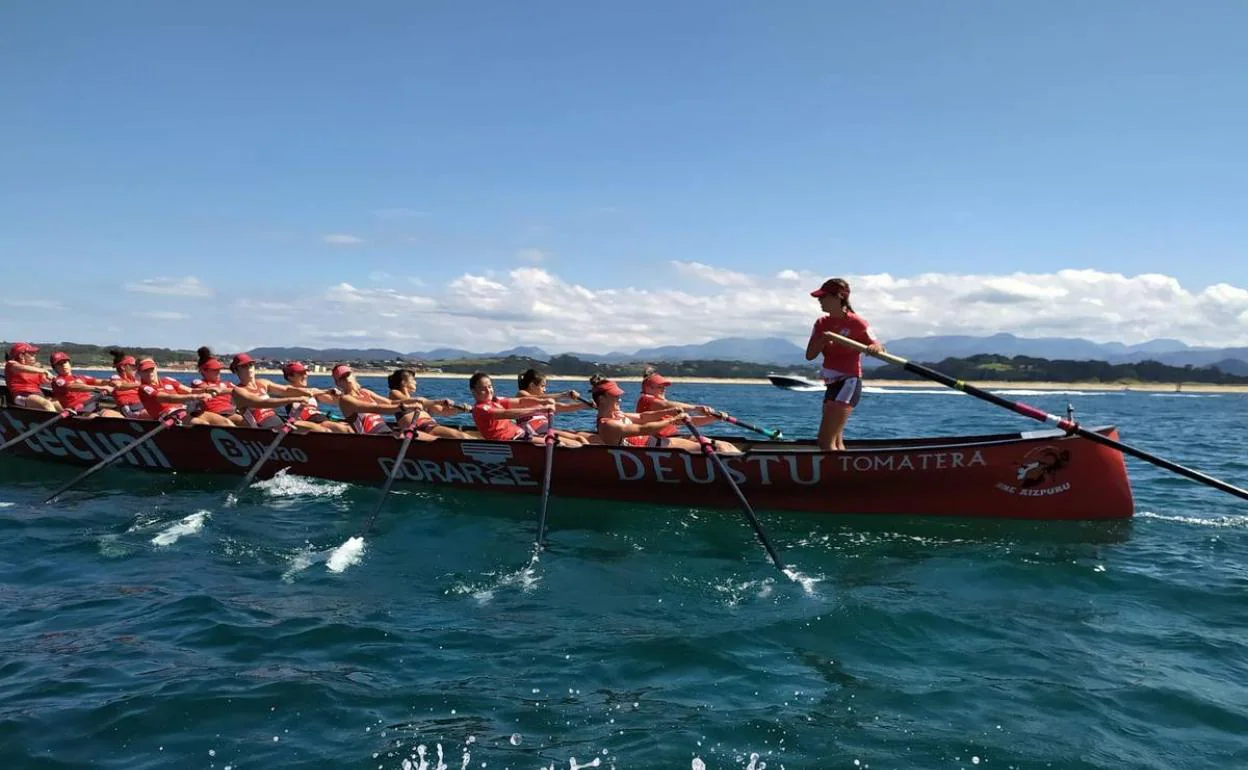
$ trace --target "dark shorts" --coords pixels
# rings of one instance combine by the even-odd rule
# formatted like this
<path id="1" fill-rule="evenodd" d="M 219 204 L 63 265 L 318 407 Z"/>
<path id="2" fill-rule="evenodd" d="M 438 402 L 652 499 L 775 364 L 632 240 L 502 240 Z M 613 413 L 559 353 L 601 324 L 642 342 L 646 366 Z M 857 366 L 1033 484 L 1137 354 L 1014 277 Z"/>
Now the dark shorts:
<path id="1" fill-rule="evenodd" d="M 135 419 L 147 419 L 147 414 L 145 408 L 139 403 L 128 403 L 130 404 L 118 405 L 117 408 L 124 417 Z"/>
<path id="2" fill-rule="evenodd" d="M 827 384 L 824 400 L 826 402 L 830 401 L 843 404 L 852 408 L 858 404 L 862 390 L 862 382 L 860 377 L 841 377 Z"/>

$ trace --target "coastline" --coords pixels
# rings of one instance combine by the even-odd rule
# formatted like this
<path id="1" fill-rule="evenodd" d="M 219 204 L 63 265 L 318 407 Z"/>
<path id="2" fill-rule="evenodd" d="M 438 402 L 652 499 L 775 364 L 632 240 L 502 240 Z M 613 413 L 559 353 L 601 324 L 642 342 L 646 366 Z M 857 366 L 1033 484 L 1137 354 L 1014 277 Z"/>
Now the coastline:
<path id="1" fill-rule="evenodd" d="M 1173 383 L 1129 383 L 1026 381 L 968 381 L 968 384 L 987 390 L 1081 391 L 1106 392 L 1191 393 L 1195 394 L 1248 393 L 1248 385 L 1229 385 L 1202 383 L 1182 383 L 1180 388 Z M 670 376 L 673 384 L 716 385 L 770 385 L 769 379 L 761 378 L 727 378 Z M 863 386 L 896 389 L 928 389 L 945 387 L 938 384 L 922 380 L 898 380 L 864 377 Z M 417 379 L 467 379 L 470 375 L 462 373 L 430 372 L 417 372 Z M 548 374 L 547 378 L 551 381 L 579 383 L 587 388 L 587 375 L 574 375 Z M 356 374 L 361 377 L 384 378 L 392 371 L 356 369 Z M 112 368 L 96 367 L 77 367 L 76 371 L 87 373 L 112 373 Z M 196 373 L 193 369 L 169 367 L 161 367 L 162 372 L 185 374 Z M 277 369 L 259 369 L 258 376 L 281 378 L 281 372 Z M 640 383 L 641 376 L 621 376 L 611 378 L 619 382 Z M 310 376 L 328 376 L 328 372 L 313 372 Z M 510 379 L 512 375 L 499 373 L 495 376 Z"/>

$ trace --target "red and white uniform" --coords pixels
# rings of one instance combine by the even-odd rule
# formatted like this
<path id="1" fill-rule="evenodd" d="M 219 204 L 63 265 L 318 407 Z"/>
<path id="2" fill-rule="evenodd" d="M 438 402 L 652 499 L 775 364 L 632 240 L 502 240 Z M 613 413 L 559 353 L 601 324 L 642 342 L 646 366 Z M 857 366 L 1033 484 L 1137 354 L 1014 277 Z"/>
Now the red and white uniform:
<path id="1" fill-rule="evenodd" d="M 287 418 L 297 413 L 296 420 L 320 423 L 329 419 L 327 415 L 321 411 L 318 404 L 313 400 L 298 404 L 292 404 L 287 406 L 286 413 Z"/>
<path id="2" fill-rule="evenodd" d="M 143 418 L 145 410 L 140 400 L 138 388 L 117 389 L 119 383 L 138 383 L 137 378 L 132 375 L 124 375 L 119 372 L 111 376 L 109 382 L 114 387 L 113 400 L 118 410 L 126 417 Z"/>
<path id="3" fill-rule="evenodd" d="M 211 388 L 217 390 L 217 395 L 205 400 L 205 411 L 228 416 L 234 414 L 237 410 L 233 400 L 232 392 L 236 383 L 220 380 L 213 382 L 202 379 L 197 379 L 192 382 L 192 388 L 197 390 Z"/>
<path id="4" fill-rule="evenodd" d="M 80 383 L 93 386 L 106 384 L 105 382 L 93 377 L 74 374 L 68 375 L 57 375 L 52 382 L 52 395 L 60 403 L 63 408 L 77 411 L 95 396 L 91 391 L 71 390 L 69 386 L 74 383 Z"/>
<path id="5" fill-rule="evenodd" d="M 32 372 L 17 370 L 17 362 L 9 361 L 5 365 L 5 377 L 10 394 L 16 396 L 38 395 L 41 391 L 41 387 L 46 381 L 46 376 L 41 372 Z"/>
<path id="6" fill-rule="evenodd" d="M 162 419 L 172 412 L 184 408 L 183 402 L 163 402 L 157 397 L 161 394 L 189 394 L 191 390 L 178 381 L 171 378 L 160 378 L 156 384 L 143 384 L 137 391 L 140 402 L 144 407 L 149 418 L 156 419 Z"/>
<path id="7" fill-rule="evenodd" d="M 382 414 L 369 412 L 355 412 L 350 418 L 351 425 L 357 434 L 381 434 L 390 432 L 390 428 L 386 423 Z M 378 404 L 377 398 L 370 391 L 362 390 L 354 396 L 368 401 L 373 404 Z"/>
<path id="8" fill-rule="evenodd" d="M 526 437 L 532 435 L 513 420 L 498 417 L 493 414 L 499 410 L 515 408 L 519 405 L 516 399 L 502 398 L 496 398 L 492 401 L 477 403 L 473 406 L 471 413 L 475 424 L 482 437 L 489 440 L 510 441 Z"/>
<path id="9" fill-rule="evenodd" d="M 825 380 L 832 380 L 844 377 L 862 377 L 861 354 L 856 350 L 829 340 L 822 347 L 823 360 L 821 373 Z M 860 316 L 853 312 L 848 312 L 844 317 L 836 318 L 830 315 L 825 315 L 816 321 L 813 328 L 813 336 L 819 336 L 826 332 L 831 331 L 866 345 L 872 344 L 877 341 L 868 323 Z"/>
<path id="10" fill-rule="evenodd" d="M 656 435 L 635 435 L 633 436 L 624 436 L 618 444 L 622 446 L 643 447 L 663 447 L 669 444 L 666 438 Z M 622 425 L 631 425 L 633 420 L 621 413 L 612 417 L 600 418 L 598 424 L 600 429 L 603 424 L 612 423 L 618 423 Z"/>
<path id="11" fill-rule="evenodd" d="M 275 423 L 280 424 L 282 421 L 273 408 L 247 408 L 243 410 L 243 418 L 249 427 L 276 427 Z M 231 394 L 236 390 L 246 391 L 255 398 L 268 399 L 267 389 L 256 382 L 251 388 L 240 384 L 231 389 Z"/>
<path id="12" fill-rule="evenodd" d="M 658 403 L 661 399 L 659 397 L 652 394 L 643 393 L 638 399 L 636 407 L 636 412 L 641 413 L 655 411 L 659 411 L 665 408 Z M 673 436 L 679 433 L 679 428 L 674 425 L 669 425 L 662 429 L 658 435 L 664 437 L 668 437 Z"/>

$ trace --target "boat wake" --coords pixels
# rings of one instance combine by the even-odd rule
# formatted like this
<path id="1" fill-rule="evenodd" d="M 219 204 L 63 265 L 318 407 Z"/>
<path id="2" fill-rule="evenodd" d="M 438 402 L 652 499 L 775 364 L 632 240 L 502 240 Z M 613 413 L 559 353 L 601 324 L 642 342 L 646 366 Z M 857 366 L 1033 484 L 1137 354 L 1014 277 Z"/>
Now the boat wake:
<path id="1" fill-rule="evenodd" d="M 205 522 L 210 515 L 208 510 L 200 510 L 183 518 L 177 522 L 165 528 L 152 538 L 150 542 L 155 546 L 162 547 L 176 543 L 181 537 L 198 533 L 203 529 Z"/>
<path id="2" fill-rule="evenodd" d="M 1052 396 L 1056 395 L 1079 396 L 1093 396 L 1106 395 L 1105 391 L 1056 390 L 1026 389 L 1017 389 L 995 390 L 990 391 L 998 395 L 1023 396 Z"/>
<path id="3" fill-rule="evenodd" d="M 482 584 L 457 583 L 445 592 L 451 595 L 468 595 L 483 605 L 492 601 L 497 590 L 516 587 L 525 593 L 533 591 L 540 584 L 540 576 L 537 569 L 540 559 L 540 549 L 535 548 L 528 563 L 522 569 L 500 575 L 496 572 L 484 574 L 495 579 Z"/>
<path id="4" fill-rule="evenodd" d="M 1219 528 L 1248 528 L 1248 516 L 1238 516 L 1232 515 L 1212 517 L 1202 517 L 1158 514 L 1151 512 L 1138 512 L 1135 517 L 1175 522 L 1192 525 Z"/>
<path id="5" fill-rule="evenodd" d="M 365 549 L 365 542 L 362 536 L 353 536 L 336 548 L 329 552 L 326 561 L 327 570 L 340 574 L 350 567 L 359 563 L 362 559 Z"/>
<path id="6" fill-rule="evenodd" d="M 899 394 L 944 395 L 967 395 L 959 391 L 948 388 L 940 389 L 914 388 L 889 388 L 878 386 L 863 386 L 863 392 L 867 394 Z"/>

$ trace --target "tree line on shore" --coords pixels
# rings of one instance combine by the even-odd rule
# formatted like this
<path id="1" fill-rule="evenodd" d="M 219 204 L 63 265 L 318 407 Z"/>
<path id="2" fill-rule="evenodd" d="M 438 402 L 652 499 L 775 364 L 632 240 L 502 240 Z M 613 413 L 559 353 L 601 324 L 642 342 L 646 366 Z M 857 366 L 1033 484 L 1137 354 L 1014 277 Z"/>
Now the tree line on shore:
<path id="1" fill-rule="evenodd" d="M 1153 361 L 1117 364 L 1092 360 L 1055 360 L 1022 356 L 980 354 L 966 357 L 953 357 L 925 364 L 958 379 L 988 381 L 1032 381 L 1126 383 L 1134 382 L 1232 384 L 1248 384 L 1248 377 L 1229 374 L 1215 367 L 1172 366 Z M 563 354 L 553 356 L 547 361 L 521 356 L 470 358 L 432 361 L 398 360 L 353 360 L 344 362 L 360 368 L 383 369 L 404 366 L 418 370 L 470 374 L 477 371 L 485 371 L 501 375 L 533 368 L 549 373 L 587 376 L 595 374 L 618 377 L 641 376 L 649 364 L 645 362 L 602 363 Z M 771 373 L 808 375 L 817 362 L 804 365 L 783 366 L 724 360 L 688 360 L 655 362 L 667 376 L 742 379 L 761 378 Z M 110 346 L 64 342 L 39 344 L 44 351 L 63 350 L 80 366 L 111 366 Z M 196 356 L 192 350 L 145 347 L 125 347 L 126 352 L 138 358 L 151 357 L 163 365 L 193 362 Z M 868 370 L 868 378 L 908 380 L 921 379 L 898 366 L 889 364 Z"/>

